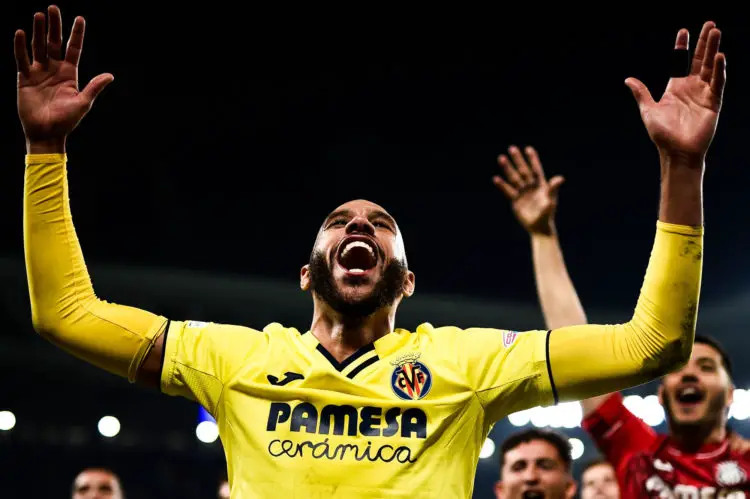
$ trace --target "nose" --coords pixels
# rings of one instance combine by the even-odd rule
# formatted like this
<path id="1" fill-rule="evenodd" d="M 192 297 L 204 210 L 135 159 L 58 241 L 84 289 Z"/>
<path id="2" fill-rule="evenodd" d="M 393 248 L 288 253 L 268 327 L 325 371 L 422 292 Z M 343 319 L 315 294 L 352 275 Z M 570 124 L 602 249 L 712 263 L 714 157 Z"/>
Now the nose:
<path id="1" fill-rule="evenodd" d="M 359 216 L 354 216 L 349 222 L 346 227 L 346 234 L 359 233 L 363 233 L 372 236 L 375 234 L 375 229 L 371 222 L 365 217 Z"/>
<path id="2" fill-rule="evenodd" d="M 525 485 L 537 485 L 540 483 L 540 479 L 537 467 L 528 467 L 525 471 L 523 478 Z"/>
<path id="3" fill-rule="evenodd" d="M 696 383 L 699 381 L 697 376 L 691 366 L 686 366 L 682 372 L 681 382 L 686 383 Z"/>

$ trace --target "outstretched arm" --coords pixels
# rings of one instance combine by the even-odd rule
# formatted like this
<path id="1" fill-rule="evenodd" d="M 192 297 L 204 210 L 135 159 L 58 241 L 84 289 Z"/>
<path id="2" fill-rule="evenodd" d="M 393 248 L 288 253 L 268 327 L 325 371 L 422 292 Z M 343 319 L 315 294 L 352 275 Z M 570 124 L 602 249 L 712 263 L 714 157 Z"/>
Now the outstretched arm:
<path id="1" fill-rule="evenodd" d="M 619 390 L 649 381 L 681 367 L 689 358 L 693 344 L 700 292 L 703 250 L 703 224 L 702 187 L 705 158 L 717 126 L 725 80 L 725 58 L 719 51 L 720 32 L 709 22 L 703 28 L 688 76 L 673 75 L 661 99 L 657 103 L 640 81 L 630 78 L 626 82 L 636 98 L 644 124 L 659 153 L 662 174 L 660 207 L 656 238 L 641 292 L 633 317 L 628 323 L 610 326 L 569 326 L 552 331 L 548 340 L 548 362 L 560 399 L 578 400 Z M 688 31 L 680 29 L 675 46 L 676 55 L 688 50 Z"/>
<path id="2" fill-rule="evenodd" d="M 49 27 L 45 30 L 45 15 L 40 13 L 35 14 L 32 43 L 33 64 L 28 57 L 25 33 L 19 30 L 15 36 L 15 52 L 18 71 L 18 112 L 27 139 L 27 148 L 24 199 L 24 244 L 33 323 L 39 334 L 63 349 L 97 366 L 134 381 L 139 370 L 142 374 L 138 379 L 152 385 L 158 385 L 161 366 L 163 335 L 168 323 L 167 319 L 139 309 L 108 303 L 96 298 L 72 221 L 68 195 L 65 148 L 66 138 L 92 106 L 94 99 L 114 78 L 109 74 L 98 75 L 82 90 L 78 91 L 77 68 L 83 42 L 84 18 L 76 18 L 63 58 L 61 16 L 58 7 L 51 6 L 49 10 Z"/>
<path id="3" fill-rule="evenodd" d="M 562 400 L 581 400 L 617 391 L 647 382 L 680 368 L 689 358 L 693 345 L 701 283 L 703 248 L 702 183 L 705 157 L 716 129 L 725 79 L 724 55 L 718 52 L 720 33 L 708 22 L 702 32 L 689 75 L 672 77 L 659 103 L 654 101 L 643 84 L 631 78 L 626 81 L 636 97 L 644 124 L 659 153 L 662 177 L 661 199 L 655 241 L 639 298 L 632 318 L 621 325 L 571 325 L 520 334 L 473 330 L 475 340 L 467 347 L 466 370 L 484 405 L 495 417 L 535 405 L 543 405 Z M 676 50 L 687 51 L 687 30 L 678 33 Z M 519 193 L 513 184 L 495 180 L 512 197 Z M 580 306 L 576 303 L 561 321 L 578 320 L 573 313 Z M 523 397 L 508 398 L 508 391 L 522 393 Z M 510 407 L 505 400 L 524 400 Z M 575 293 L 569 288 L 566 294 L 569 300 Z M 558 264 L 562 269 L 562 257 L 557 251 Z M 499 354 L 493 345 L 502 344 Z"/>

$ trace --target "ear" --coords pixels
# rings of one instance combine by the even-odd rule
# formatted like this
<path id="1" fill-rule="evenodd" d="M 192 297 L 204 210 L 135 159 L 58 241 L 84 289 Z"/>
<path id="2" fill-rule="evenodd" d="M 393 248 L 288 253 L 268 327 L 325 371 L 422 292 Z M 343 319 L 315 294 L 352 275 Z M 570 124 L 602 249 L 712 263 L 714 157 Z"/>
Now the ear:
<path id="1" fill-rule="evenodd" d="M 575 480 L 571 477 L 566 488 L 565 495 L 566 499 L 572 499 L 574 498 L 577 491 L 577 484 Z"/>
<path id="2" fill-rule="evenodd" d="M 300 286 L 301 290 L 306 291 L 310 289 L 311 280 L 310 279 L 310 272 L 309 265 L 304 265 L 300 271 Z"/>
<path id="3" fill-rule="evenodd" d="M 664 405 L 664 388 L 663 381 L 659 386 L 657 390 L 657 394 L 658 400 L 661 406 L 663 407 Z"/>
<path id="4" fill-rule="evenodd" d="M 408 271 L 404 282 L 402 288 L 403 295 L 407 298 L 413 295 L 415 288 L 415 277 L 414 272 Z"/>
<path id="5" fill-rule="evenodd" d="M 504 498 L 503 489 L 503 485 L 502 481 L 499 481 L 495 483 L 494 488 L 495 495 L 497 499 L 502 499 Z"/>

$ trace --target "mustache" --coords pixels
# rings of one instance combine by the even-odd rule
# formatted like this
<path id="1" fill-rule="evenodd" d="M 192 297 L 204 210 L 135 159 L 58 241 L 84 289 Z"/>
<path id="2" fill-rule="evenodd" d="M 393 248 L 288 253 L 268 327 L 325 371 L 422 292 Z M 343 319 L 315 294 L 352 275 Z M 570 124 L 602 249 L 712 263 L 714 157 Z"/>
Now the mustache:
<path id="1" fill-rule="evenodd" d="M 355 320 L 360 320 L 372 315 L 379 310 L 392 305 L 401 295 L 403 291 L 403 285 L 408 271 L 403 263 L 395 259 L 386 262 L 383 270 L 372 290 L 367 296 L 357 299 L 353 299 L 342 293 L 333 275 L 333 269 L 334 261 L 327 262 L 323 251 L 314 251 L 309 264 L 311 288 L 314 293 L 334 310 L 348 319 Z"/>

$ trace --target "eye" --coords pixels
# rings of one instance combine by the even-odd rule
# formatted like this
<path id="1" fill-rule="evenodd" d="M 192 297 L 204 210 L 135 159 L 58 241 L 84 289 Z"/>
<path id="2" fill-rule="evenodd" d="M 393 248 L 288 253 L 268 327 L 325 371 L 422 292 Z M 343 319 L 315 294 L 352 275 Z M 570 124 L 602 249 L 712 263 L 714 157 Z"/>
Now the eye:
<path id="1" fill-rule="evenodd" d="M 347 224 L 346 220 L 342 219 L 334 219 L 329 225 L 329 227 L 340 226 L 344 226 Z"/>
<path id="2" fill-rule="evenodd" d="M 511 467 L 512 471 L 521 471 L 526 467 L 526 463 L 523 461 L 516 461 Z"/>

